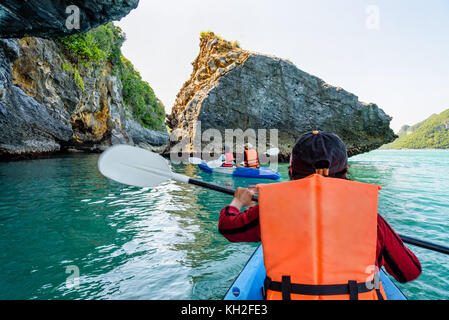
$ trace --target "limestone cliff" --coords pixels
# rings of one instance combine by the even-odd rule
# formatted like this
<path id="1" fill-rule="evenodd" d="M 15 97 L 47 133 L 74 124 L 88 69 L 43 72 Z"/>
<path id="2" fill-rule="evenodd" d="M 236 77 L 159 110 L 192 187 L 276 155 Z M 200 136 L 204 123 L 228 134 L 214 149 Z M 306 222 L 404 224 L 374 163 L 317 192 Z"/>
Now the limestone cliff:
<path id="1" fill-rule="evenodd" d="M 164 111 L 162 104 L 157 106 L 162 118 L 155 128 L 145 128 L 146 124 L 135 117 L 134 106 L 128 101 L 124 101 L 123 79 L 109 59 L 101 60 L 100 63 L 74 62 L 72 57 L 63 53 L 63 48 L 54 41 L 31 37 L 18 40 L 0 40 L 0 158 L 5 159 L 27 158 L 42 154 L 63 151 L 72 149 L 86 151 L 100 151 L 109 145 L 118 143 L 135 144 L 155 150 L 162 148 L 168 143 L 168 135 L 163 125 Z M 144 90 L 152 90 L 147 84 Z"/>
<path id="2" fill-rule="evenodd" d="M 187 130 L 193 142 L 197 122 L 201 121 L 202 130 L 213 128 L 218 129 L 224 134 L 225 129 L 279 129 L 279 146 L 281 150 L 281 159 L 287 159 L 296 139 L 304 132 L 315 130 L 332 131 L 340 135 L 347 145 L 350 156 L 372 150 L 394 140 L 395 136 L 389 126 L 391 119 L 375 103 L 367 104 L 359 101 L 358 97 L 340 88 L 331 86 L 318 78 L 298 69 L 295 65 L 287 60 L 243 50 L 235 43 L 228 42 L 210 32 L 201 34 L 200 53 L 194 63 L 191 78 L 184 85 L 179 93 L 171 114 L 166 122 L 172 129 L 181 128 Z"/>

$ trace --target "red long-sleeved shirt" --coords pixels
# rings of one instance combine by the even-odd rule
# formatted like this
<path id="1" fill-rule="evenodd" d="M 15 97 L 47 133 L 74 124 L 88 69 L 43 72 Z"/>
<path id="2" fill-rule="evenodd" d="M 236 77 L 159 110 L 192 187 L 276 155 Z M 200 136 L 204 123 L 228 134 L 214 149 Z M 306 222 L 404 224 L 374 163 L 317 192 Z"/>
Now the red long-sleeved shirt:
<path id="1" fill-rule="evenodd" d="M 394 277 L 398 282 L 405 283 L 417 279 L 421 273 L 421 266 L 419 261 L 415 255 L 406 247 L 400 238 L 380 215 L 378 215 L 376 266 L 380 268 L 385 267 L 386 271 Z M 249 243 L 261 241 L 259 218 L 259 206 L 255 206 L 243 212 L 232 206 L 229 206 L 222 209 L 219 219 L 219 231 L 225 238 L 231 242 L 245 242 Z"/>

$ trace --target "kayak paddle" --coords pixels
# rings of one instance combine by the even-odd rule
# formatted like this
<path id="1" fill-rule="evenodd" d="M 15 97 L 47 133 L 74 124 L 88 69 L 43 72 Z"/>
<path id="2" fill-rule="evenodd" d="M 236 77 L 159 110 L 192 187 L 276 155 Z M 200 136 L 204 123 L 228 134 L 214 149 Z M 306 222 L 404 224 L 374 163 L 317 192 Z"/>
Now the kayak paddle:
<path id="1" fill-rule="evenodd" d="M 231 195 L 235 195 L 235 190 L 217 185 L 190 178 L 190 177 L 172 172 L 167 160 L 158 154 L 139 148 L 123 145 L 119 145 L 110 148 L 101 155 L 98 162 L 98 167 L 101 173 L 106 177 L 123 184 L 144 188 L 145 187 L 155 187 L 169 180 L 173 180 L 184 183 L 200 186 L 226 194 Z M 253 201 L 257 201 L 256 197 Z"/>
<path id="2" fill-rule="evenodd" d="M 147 150 L 126 145 L 119 145 L 110 148 L 101 155 L 98 162 L 98 167 L 100 171 L 104 176 L 122 184 L 140 187 L 155 187 L 171 179 L 183 183 L 191 184 L 233 196 L 235 194 L 235 190 L 199 180 L 190 178 L 190 177 L 172 172 L 167 160 L 157 154 Z M 415 239 L 407 236 L 403 236 L 399 235 L 403 242 L 420 247 L 449 255 L 449 248 L 429 242 Z M 254 196 L 252 201 L 258 201 L 258 197 Z"/>
<path id="3" fill-rule="evenodd" d="M 280 151 L 280 149 L 278 148 L 274 148 L 272 149 L 268 149 L 270 150 L 266 151 L 266 155 L 271 156 L 275 156 L 279 155 Z"/>
<path id="4" fill-rule="evenodd" d="M 196 165 L 202 164 L 206 164 L 208 167 L 213 169 L 221 167 L 223 164 L 222 160 L 220 159 L 208 162 L 199 158 L 197 158 L 191 157 L 193 158 L 189 158 L 189 163 Z"/>

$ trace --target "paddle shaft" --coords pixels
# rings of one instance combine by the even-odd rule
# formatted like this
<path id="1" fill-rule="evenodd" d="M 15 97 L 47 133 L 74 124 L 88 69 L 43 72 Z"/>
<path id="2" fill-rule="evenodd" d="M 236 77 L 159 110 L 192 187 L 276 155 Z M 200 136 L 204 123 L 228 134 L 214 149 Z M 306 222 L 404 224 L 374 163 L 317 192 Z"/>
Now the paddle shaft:
<path id="1" fill-rule="evenodd" d="M 403 241 L 405 243 L 426 249 L 430 250 L 449 255 L 449 248 L 440 245 L 434 244 L 429 242 L 416 239 L 406 236 L 399 235 L 399 236 Z"/>
<path id="2" fill-rule="evenodd" d="M 212 190 L 216 191 L 229 195 L 234 196 L 236 191 L 236 190 L 229 188 L 223 187 L 215 184 L 209 183 L 199 180 L 193 179 L 189 179 L 188 183 L 194 185 L 206 188 Z M 253 201 L 258 201 L 258 197 L 257 196 L 253 196 Z"/>
<path id="3" fill-rule="evenodd" d="M 399 235 L 403 242 L 412 245 L 426 249 L 449 255 L 449 248 L 439 245 L 405 236 Z M 189 179 L 188 183 L 194 185 L 202 187 L 229 195 L 234 196 L 236 190 L 229 188 L 224 187 L 214 184 L 195 179 Z M 258 197 L 254 196 L 252 200 L 258 202 Z"/>

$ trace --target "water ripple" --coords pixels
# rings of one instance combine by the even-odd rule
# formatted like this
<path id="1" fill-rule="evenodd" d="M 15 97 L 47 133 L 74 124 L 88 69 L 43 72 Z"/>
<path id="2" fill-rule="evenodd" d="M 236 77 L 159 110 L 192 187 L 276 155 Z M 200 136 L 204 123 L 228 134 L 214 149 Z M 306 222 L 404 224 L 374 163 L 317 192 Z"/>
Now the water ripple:
<path id="1" fill-rule="evenodd" d="M 124 186 L 105 179 L 97 170 L 97 155 L 76 155 L 63 158 L 0 164 L 0 264 L 2 268 L 0 275 L 0 299 L 221 299 L 257 245 L 229 243 L 218 234 L 217 222 L 220 209 L 230 201 L 231 197 L 196 187 L 169 181 L 154 189 L 142 189 Z M 398 232 L 444 245 L 448 244 L 449 182 L 444 173 L 449 169 L 449 152 L 378 151 L 351 159 L 350 177 L 357 180 L 381 185 L 379 211 Z M 423 276 L 417 281 L 400 287 L 411 299 L 449 299 L 449 263 L 446 256 L 413 247 L 423 266 Z M 233 188 L 254 185 L 260 181 L 212 175 L 198 171 L 195 166 L 172 166 L 178 172 L 197 178 Z M 75 266 L 79 269 L 79 286 L 71 287 L 67 281 L 70 276 L 66 268 Z M 287 164 L 280 164 L 280 172 L 287 178 Z"/>

